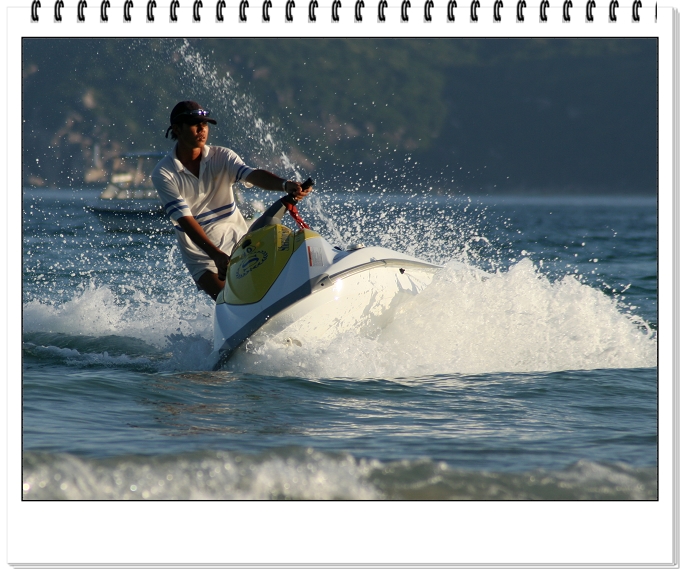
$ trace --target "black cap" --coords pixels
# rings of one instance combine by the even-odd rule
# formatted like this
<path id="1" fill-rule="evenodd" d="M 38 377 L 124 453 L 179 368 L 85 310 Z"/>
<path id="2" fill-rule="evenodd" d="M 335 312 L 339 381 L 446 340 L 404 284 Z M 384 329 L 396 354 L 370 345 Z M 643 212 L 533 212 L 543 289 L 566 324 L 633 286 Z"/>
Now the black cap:
<path id="1" fill-rule="evenodd" d="M 196 124 L 206 122 L 217 125 L 216 119 L 209 118 L 210 112 L 209 110 L 205 110 L 201 105 L 194 101 L 182 101 L 175 105 L 171 112 L 170 121 L 171 125 L 166 132 L 166 138 L 173 125 L 182 123 L 189 124 Z"/>

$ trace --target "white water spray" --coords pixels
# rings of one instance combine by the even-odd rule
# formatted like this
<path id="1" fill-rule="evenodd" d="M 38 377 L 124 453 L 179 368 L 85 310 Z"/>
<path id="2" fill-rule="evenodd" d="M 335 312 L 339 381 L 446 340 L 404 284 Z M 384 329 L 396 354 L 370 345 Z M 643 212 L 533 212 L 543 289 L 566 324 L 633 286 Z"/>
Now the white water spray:
<path id="1" fill-rule="evenodd" d="M 505 272 L 485 275 L 477 270 L 461 271 L 444 268 L 429 287 L 401 307 L 393 321 L 383 329 L 377 338 L 363 337 L 354 333 L 343 336 L 329 345 L 322 340 L 311 338 L 299 345 L 266 344 L 253 353 L 239 355 L 231 366 L 235 369 L 274 375 L 303 375 L 314 377 L 406 377 L 456 373 L 535 372 L 581 369 L 651 367 L 656 366 L 656 336 L 643 321 L 629 317 L 621 311 L 616 300 L 570 276 L 551 282 L 539 273 L 529 259 L 523 259 Z"/>

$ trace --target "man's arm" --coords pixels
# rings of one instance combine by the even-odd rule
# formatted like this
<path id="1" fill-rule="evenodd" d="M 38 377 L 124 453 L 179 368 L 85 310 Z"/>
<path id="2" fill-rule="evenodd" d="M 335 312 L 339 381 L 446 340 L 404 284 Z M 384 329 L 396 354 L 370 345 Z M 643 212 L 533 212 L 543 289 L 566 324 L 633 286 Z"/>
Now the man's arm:
<path id="1" fill-rule="evenodd" d="M 265 170 L 257 169 L 250 173 L 244 180 L 248 183 L 259 187 L 266 190 L 277 191 L 285 191 L 296 199 L 299 200 L 306 196 L 312 191 L 311 187 L 305 190 L 301 186 L 300 182 L 287 180 Z"/>
<path id="2" fill-rule="evenodd" d="M 218 270 L 218 275 L 220 279 L 224 280 L 230 258 L 228 255 L 215 246 L 208 237 L 203 229 L 193 216 L 184 216 L 177 220 L 178 225 L 184 230 L 188 237 L 210 257 L 216 265 Z"/>

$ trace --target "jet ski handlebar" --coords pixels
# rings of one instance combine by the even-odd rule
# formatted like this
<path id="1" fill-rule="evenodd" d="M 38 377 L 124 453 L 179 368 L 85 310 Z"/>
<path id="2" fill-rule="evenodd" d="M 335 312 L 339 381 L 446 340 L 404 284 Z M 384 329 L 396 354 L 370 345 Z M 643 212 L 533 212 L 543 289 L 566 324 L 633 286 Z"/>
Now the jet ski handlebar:
<path id="1" fill-rule="evenodd" d="M 290 195 L 287 195 L 278 200 L 267 209 L 249 228 L 249 232 L 259 229 L 266 226 L 281 224 L 285 212 L 289 211 L 292 217 L 301 228 L 307 228 L 309 227 L 300 217 L 296 207 L 297 200 Z M 313 186 L 314 182 L 312 178 L 309 178 L 301 184 L 302 189 L 307 189 Z"/>
<path id="2" fill-rule="evenodd" d="M 314 181 L 311 177 L 301 184 L 301 187 L 306 190 L 314 185 Z"/>

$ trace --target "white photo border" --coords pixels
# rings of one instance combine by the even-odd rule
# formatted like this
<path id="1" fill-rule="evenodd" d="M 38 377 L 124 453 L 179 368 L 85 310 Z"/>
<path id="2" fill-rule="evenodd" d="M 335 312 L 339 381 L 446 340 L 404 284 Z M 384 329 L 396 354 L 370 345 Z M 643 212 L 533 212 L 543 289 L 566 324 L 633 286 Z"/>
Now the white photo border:
<path id="1" fill-rule="evenodd" d="M 11 112 L 21 104 L 21 41 L 29 37 L 223 37 L 223 23 L 211 14 L 217 1 L 205 0 L 200 24 L 193 21 L 192 1 L 182 0 L 177 12 L 178 23 L 170 20 L 171 1 L 157 3 L 155 23 L 146 22 L 146 2 L 137 0 L 128 8 L 133 21 L 125 22 L 125 1 L 111 0 L 107 22 L 100 21 L 100 1 L 90 0 L 84 24 L 77 21 L 77 1 L 67 0 L 60 12 L 62 22 L 54 21 L 55 1 L 42 0 L 38 23 L 31 20 L 31 0 L 9 2 L 13 5 L 3 8 L 6 34 L 4 44 L 6 129 L 1 153 L 6 179 L 6 202 L 3 313 L 6 323 L 2 345 L 6 367 L 6 462 L 2 471 L 8 513 L 3 522 L 7 565 L 19 567 L 351 567 L 586 567 L 678 567 L 678 291 L 677 247 L 680 242 L 678 191 L 678 13 L 669 6 L 657 6 L 643 0 L 638 23 L 632 20 L 633 2 L 620 2 L 618 22 L 609 22 L 609 2 L 597 0 L 592 24 L 585 19 L 586 1 L 576 1 L 571 9 L 573 21 L 567 24 L 562 19 L 562 2 L 553 1 L 547 9 L 539 0 L 527 0 L 524 23 L 517 22 L 514 2 L 505 2 L 500 23 L 494 21 L 494 3 L 482 0 L 475 23 L 470 17 L 473 0 L 458 0 L 456 23 L 447 22 L 446 8 L 439 1 L 432 11 L 432 23 L 418 16 L 425 3 L 413 0 L 411 21 L 402 23 L 400 3 L 390 0 L 384 22 L 379 22 L 377 0 L 365 2 L 363 23 L 354 22 L 353 4 L 346 0 L 338 10 L 340 22 L 334 22 L 331 1 L 319 2 L 316 22 L 310 22 L 302 2 L 296 8 L 294 22 L 286 22 L 283 2 L 271 7 L 271 20 L 282 23 L 276 27 L 258 17 L 260 2 L 251 2 L 252 17 L 247 23 L 228 26 L 229 37 L 655 37 L 659 47 L 659 399 L 659 500 L 646 502 L 451 502 L 273 502 L 33 502 L 21 500 L 21 334 L 16 334 L 21 318 L 21 171 L 10 160 L 16 152 L 13 141 L 22 128 L 21 113 Z M 239 6 L 234 0 L 223 11 L 225 20 L 237 22 Z M 547 10 L 548 22 L 540 22 L 541 9 Z"/>

